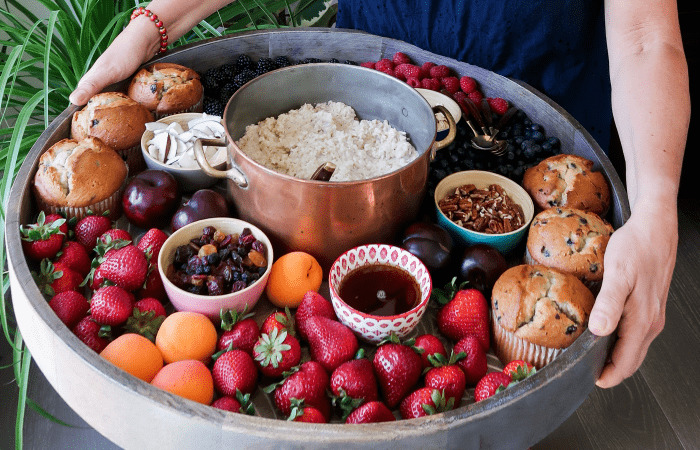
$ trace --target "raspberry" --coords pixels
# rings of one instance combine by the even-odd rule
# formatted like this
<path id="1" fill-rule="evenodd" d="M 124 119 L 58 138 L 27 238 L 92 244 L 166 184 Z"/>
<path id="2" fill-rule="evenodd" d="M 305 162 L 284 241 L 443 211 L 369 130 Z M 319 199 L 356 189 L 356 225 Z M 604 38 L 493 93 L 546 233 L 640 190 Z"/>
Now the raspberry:
<path id="1" fill-rule="evenodd" d="M 406 81 L 411 87 L 416 88 L 420 88 L 421 86 L 421 81 L 419 78 L 415 77 L 408 77 Z"/>
<path id="2" fill-rule="evenodd" d="M 411 61 L 409 57 L 405 54 L 401 52 L 396 52 L 393 56 L 393 61 L 395 65 L 410 63 L 411 63 Z"/>
<path id="3" fill-rule="evenodd" d="M 375 69 L 383 72 L 387 69 L 394 69 L 394 63 L 389 59 L 385 58 L 380 60 L 375 64 Z"/>
<path id="4" fill-rule="evenodd" d="M 459 91 L 460 87 L 460 83 L 458 78 L 456 77 L 446 77 L 441 80 L 442 82 L 442 86 L 451 94 L 453 94 Z"/>
<path id="5" fill-rule="evenodd" d="M 457 102 L 463 101 L 466 97 L 467 99 L 467 94 L 461 91 L 458 91 L 452 94 L 452 98 Z"/>
<path id="6" fill-rule="evenodd" d="M 443 65 L 439 65 L 430 68 L 430 75 L 432 78 L 441 79 L 446 77 L 450 75 L 450 70 L 447 66 Z"/>
<path id="7" fill-rule="evenodd" d="M 421 79 L 421 68 L 415 65 L 411 64 L 403 64 L 396 66 L 395 71 L 398 74 L 403 74 L 406 79 L 414 77 Z"/>
<path id="8" fill-rule="evenodd" d="M 429 78 L 430 76 L 430 69 L 435 66 L 435 64 L 431 62 L 425 62 L 421 67 L 421 79 L 424 78 Z"/>
<path id="9" fill-rule="evenodd" d="M 360 64 L 361 66 L 366 68 L 375 69 L 375 62 L 373 62 L 367 61 L 369 62 L 364 62 Z"/>
<path id="10" fill-rule="evenodd" d="M 467 94 L 468 94 L 476 90 L 477 89 L 477 85 L 476 81 L 472 78 L 468 76 L 464 76 L 459 79 L 461 90 Z"/>
<path id="11" fill-rule="evenodd" d="M 482 99 L 483 99 L 483 95 L 480 91 L 476 90 L 469 93 L 468 94 L 468 98 L 472 100 L 475 104 L 479 105 Z"/>
<path id="12" fill-rule="evenodd" d="M 384 69 L 386 70 L 381 70 L 381 72 L 382 72 L 393 77 L 396 77 L 396 75 L 393 69 L 389 68 Z"/>
<path id="13" fill-rule="evenodd" d="M 439 80 L 432 78 L 425 78 L 421 80 L 421 87 L 427 89 L 438 91 L 440 90 L 441 85 Z"/>
<path id="14" fill-rule="evenodd" d="M 487 98 L 487 101 L 490 107 L 493 112 L 499 115 L 503 115 L 508 109 L 508 103 L 505 99 L 499 98 Z"/>

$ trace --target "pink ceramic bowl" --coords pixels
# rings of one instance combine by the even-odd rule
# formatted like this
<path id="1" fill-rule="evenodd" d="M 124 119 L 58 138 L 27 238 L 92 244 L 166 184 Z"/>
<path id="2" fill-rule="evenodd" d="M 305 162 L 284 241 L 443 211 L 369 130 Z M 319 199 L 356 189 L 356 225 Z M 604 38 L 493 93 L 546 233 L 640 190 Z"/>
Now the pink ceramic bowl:
<path id="1" fill-rule="evenodd" d="M 406 336 L 417 326 L 426 310 L 432 288 L 432 281 L 428 270 L 420 260 L 409 252 L 401 248 L 384 244 L 370 244 L 357 247 L 343 253 L 331 266 L 329 274 L 329 285 L 332 304 L 339 320 L 354 331 L 359 337 L 368 342 L 378 343 L 393 333 L 402 338 Z M 347 274 L 360 267 L 374 264 L 384 264 L 398 267 L 410 273 L 420 288 L 420 300 L 417 306 L 402 314 L 390 316 L 380 316 L 368 314 L 353 308 L 341 299 L 338 293 L 340 285 Z"/>
<path id="2" fill-rule="evenodd" d="M 263 292 L 267 282 L 273 260 L 273 253 L 272 246 L 267 236 L 258 228 L 253 225 L 241 220 L 227 217 L 217 217 L 194 222 L 179 229 L 168 238 L 162 247 L 158 259 L 158 269 L 168 297 L 177 311 L 190 311 L 204 314 L 214 321 L 219 320 L 220 309 L 234 309 L 241 311 L 247 306 L 248 312 L 254 308 Z M 166 270 L 172 263 L 177 246 L 188 244 L 191 239 L 201 236 L 202 231 L 206 226 L 211 226 L 227 234 L 240 233 L 245 228 L 249 228 L 254 236 L 259 240 L 264 243 L 267 250 L 267 270 L 255 283 L 240 291 L 217 296 L 198 295 L 183 290 L 174 285 L 166 276 Z"/>

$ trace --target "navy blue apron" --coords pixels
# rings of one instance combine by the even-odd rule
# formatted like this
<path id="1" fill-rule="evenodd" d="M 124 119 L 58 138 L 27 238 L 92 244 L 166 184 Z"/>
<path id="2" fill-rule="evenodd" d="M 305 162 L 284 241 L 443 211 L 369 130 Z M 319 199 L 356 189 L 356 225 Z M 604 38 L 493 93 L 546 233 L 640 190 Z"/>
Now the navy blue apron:
<path id="1" fill-rule="evenodd" d="M 484 68 L 502 75 L 524 81 L 543 92 L 559 104 L 585 127 L 604 150 L 608 149 L 612 115 L 610 101 L 610 87 L 602 0 L 513 1 L 465 0 L 402 1 L 398 0 L 340 0 L 336 27 L 363 30 L 373 34 L 402 40 L 434 53 L 446 56 Z"/>

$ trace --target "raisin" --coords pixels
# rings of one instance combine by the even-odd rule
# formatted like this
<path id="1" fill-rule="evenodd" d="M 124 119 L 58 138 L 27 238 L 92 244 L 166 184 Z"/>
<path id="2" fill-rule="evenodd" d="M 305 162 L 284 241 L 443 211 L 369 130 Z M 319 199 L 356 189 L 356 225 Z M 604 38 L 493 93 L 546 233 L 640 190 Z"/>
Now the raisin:
<path id="1" fill-rule="evenodd" d="M 91 123 L 93 127 L 98 125 L 99 121 L 98 119 L 93 119 Z"/>
<path id="2" fill-rule="evenodd" d="M 575 333 L 577 330 L 577 326 L 575 325 L 571 325 L 567 327 L 566 331 L 566 335 L 569 335 Z"/>
<path id="3" fill-rule="evenodd" d="M 546 258 L 548 258 L 550 257 L 550 253 L 546 247 L 542 245 L 541 252 Z"/>
<path id="4" fill-rule="evenodd" d="M 588 224 L 587 219 L 583 218 L 579 218 L 579 222 L 583 225 L 587 225 Z"/>
<path id="5" fill-rule="evenodd" d="M 555 314 L 555 319 L 558 320 L 561 318 L 560 314 L 556 313 L 558 314 Z"/>
<path id="6" fill-rule="evenodd" d="M 157 84 L 152 84 L 151 83 L 150 88 L 151 93 L 156 93 L 157 89 Z"/>
<path id="7" fill-rule="evenodd" d="M 596 263 L 591 263 L 589 269 L 591 273 L 596 273 L 598 270 L 598 264 Z"/>
<path id="8" fill-rule="evenodd" d="M 573 244 L 573 240 L 572 242 L 571 238 L 567 238 L 566 243 L 568 246 L 572 246 Z"/>

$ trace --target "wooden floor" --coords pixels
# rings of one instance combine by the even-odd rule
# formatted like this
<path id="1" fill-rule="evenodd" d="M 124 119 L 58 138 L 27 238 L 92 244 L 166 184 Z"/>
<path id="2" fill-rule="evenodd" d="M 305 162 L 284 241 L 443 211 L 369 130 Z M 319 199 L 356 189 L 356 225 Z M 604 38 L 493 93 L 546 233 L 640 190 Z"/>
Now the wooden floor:
<path id="1" fill-rule="evenodd" d="M 548 437 L 533 447 L 537 449 L 700 449 L 700 361 L 700 350 L 700 202 L 694 199 L 682 199 L 679 203 L 679 217 L 680 239 L 677 262 L 668 302 L 665 329 L 652 344 L 644 363 L 637 373 L 617 387 L 609 390 L 595 389 L 577 411 Z M 28 408 L 24 429 L 25 449 L 110 449 L 116 447 L 91 428 L 67 406 L 46 381 L 40 371 L 32 368 L 29 397 L 38 401 L 49 413 L 72 426 L 58 425 Z M 0 374 L 0 450 L 14 446 L 14 422 L 17 394 L 10 369 L 1 369 Z M 7 365 L 12 359 L 5 338 L 0 338 L 0 367 Z M 503 433 L 509 432 L 505 423 Z"/>

